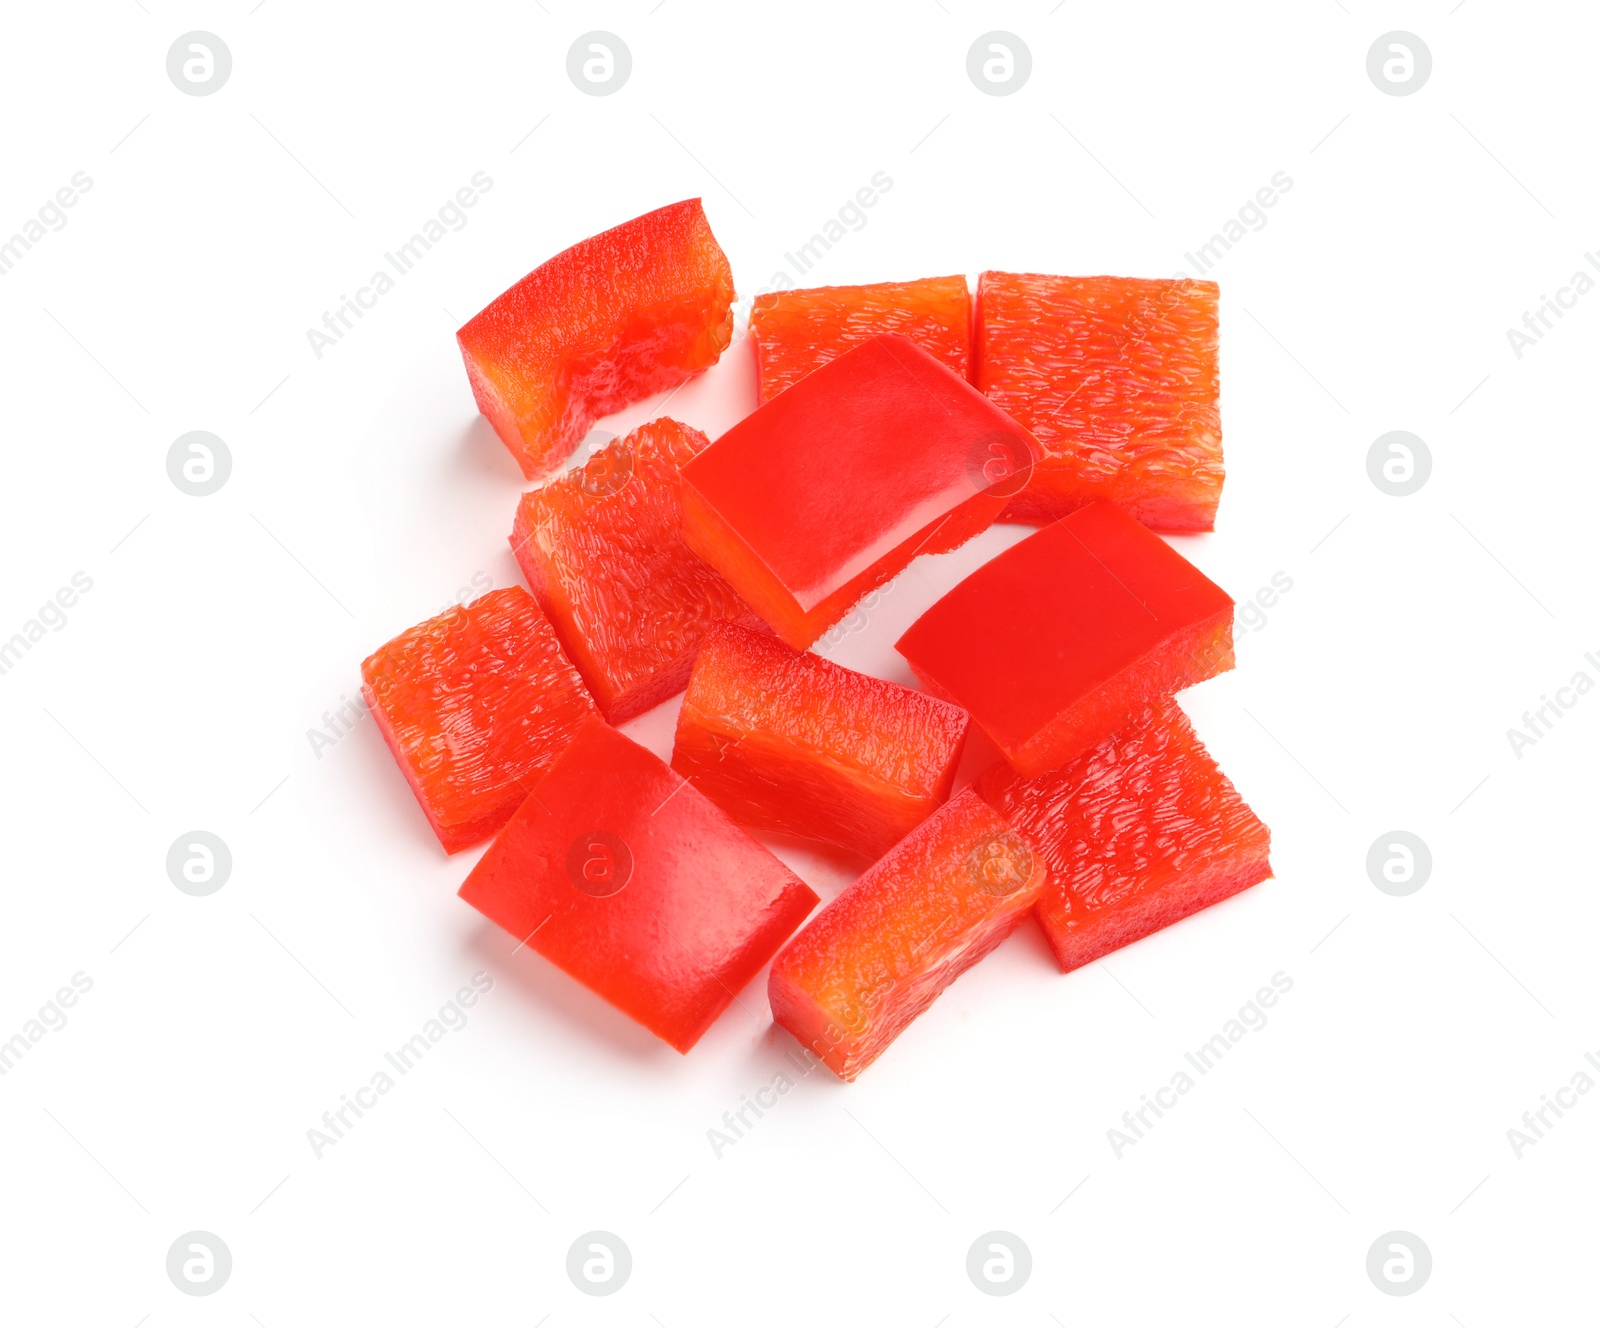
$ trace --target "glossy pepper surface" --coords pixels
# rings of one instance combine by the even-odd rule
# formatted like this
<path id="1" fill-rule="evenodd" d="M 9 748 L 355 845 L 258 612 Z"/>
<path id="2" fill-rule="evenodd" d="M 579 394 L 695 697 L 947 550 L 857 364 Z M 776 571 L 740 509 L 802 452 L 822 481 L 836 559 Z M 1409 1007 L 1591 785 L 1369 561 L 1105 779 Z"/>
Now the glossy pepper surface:
<path id="1" fill-rule="evenodd" d="M 466 323 L 456 334 L 476 402 L 529 479 L 538 479 L 559 467 L 598 418 L 683 381 L 715 363 L 731 340 L 734 287 L 729 263 L 711 231 L 698 198 L 658 209 L 576 244 L 542 264 Z"/>
<path id="2" fill-rule="evenodd" d="M 999 763 L 980 776 L 979 791 L 1038 850 L 1049 869 L 1049 880 L 1034 911 L 1064 972 L 1069 971 L 1229 897 L 1270 876 L 1270 834 L 1209 755 L 1175 700 L 1159 702 L 1146 717 L 1120 730 L 1056 772 L 1026 780 Z"/>
<path id="3" fill-rule="evenodd" d="M 830 845 L 870 861 L 882 855 L 948 797 L 964 745 L 969 719 L 959 708 L 903 686 L 853 671 L 808 652 L 797 652 L 770 635 L 723 622 L 710 630 L 696 660 L 678 720 L 672 764 L 742 825 Z"/>
<path id="4" fill-rule="evenodd" d="M 971 299 L 964 275 L 862 285 L 812 288 L 766 293 L 754 298 L 748 327 L 756 349 L 759 398 L 764 403 L 838 355 L 880 333 L 898 333 L 915 342 L 961 378 L 970 375 Z"/>
<path id="5" fill-rule="evenodd" d="M 498 925 L 680 1051 L 686 1053 L 817 904 L 817 896 L 772 855 L 654 755 L 595 718 L 587 723 L 493 842 L 460 889 L 460 896 Z"/>
<path id="6" fill-rule="evenodd" d="M 1058 767 L 1141 714 L 1151 702 L 1233 667 L 1232 599 L 1157 535 L 1112 504 L 1096 502 L 1039 531 L 976 570 L 922 615 L 896 644 L 926 689 L 965 707 L 1018 772 L 1031 776 Z"/>
<path id="7" fill-rule="evenodd" d="M 1035 903 L 1046 878 L 1042 859 L 970 788 L 950 800 L 840 894 L 780 954 L 769 975 L 769 997 L 775 1020 L 842 1079 L 853 1080 L 957 977 L 999 944 Z"/>
<path id="8" fill-rule="evenodd" d="M 691 551 L 683 539 L 679 468 L 707 445 L 703 433 L 664 417 L 606 445 L 583 465 L 522 496 L 510 541 L 518 563 L 608 721 L 619 723 L 683 690 L 696 651 L 708 627 L 725 617 L 755 623 L 753 614 L 726 583 Z"/>
<path id="9" fill-rule="evenodd" d="M 862 597 L 897 574 L 918 554 L 952 550 L 988 526 L 1025 480 L 1038 449 L 1024 430 L 964 381 L 907 339 L 889 333 L 874 337 L 824 365 L 737 424 L 683 468 L 687 541 L 788 644 L 803 650 Z"/>
<path id="10" fill-rule="evenodd" d="M 454 607 L 394 638 L 362 662 L 363 696 L 441 844 L 452 853 L 488 837 L 509 819 L 531 787 L 596 709 L 576 671 L 561 650 L 552 627 L 527 591 L 515 587 L 489 592 L 465 607 Z"/>
<path id="11" fill-rule="evenodd" d="M 1211 282 L 984 272 L 978 283 L 973 379 L 988 396 L 1033 433 L 1045 452 L 1029 486 L 1012 500 L 1007 520 L 1047 523 L 1097 499 L 1111 499 L 1154 530 L 1189 531 L 1212 529 L 1224 479 L 1219 403 L 1218 346 L 1218 286 Z"/>

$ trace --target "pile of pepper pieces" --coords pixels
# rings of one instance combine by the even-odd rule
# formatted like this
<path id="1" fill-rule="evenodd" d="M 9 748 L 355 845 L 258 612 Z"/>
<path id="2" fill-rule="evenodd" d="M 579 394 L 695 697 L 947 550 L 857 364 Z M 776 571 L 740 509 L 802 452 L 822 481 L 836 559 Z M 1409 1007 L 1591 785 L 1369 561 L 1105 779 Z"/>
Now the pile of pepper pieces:
<path id="1" fill-rule="evenodd" d="M 457 333 L 475 399 L 534 487 L 518 503 L 510 541 L 528 586 L 493 591 L 402 633 L 363 662 L 364 696 L 441 845 L 451 853 L 494 838 L 459 893 L 490 920 L 684 1053 L 765 965 L 773 1019 L 843 1080 L 854 1079 L 955 979 L 1032 914 L 1067 972 L 1269 877 L 1269 834 L 1208 755 L 1172 695 L 1233 666 L 1232 599 L 1154 532 L 1212 529 L 1223 480 L 1217 369 L 1217 288 L 1212 282 L 983 273 L 973 299 L 964 276 L 762 294 L 750 310 L 761 405 L 717 440 L 663 416 L 565 469 L 595 420 L 705 371 L 731 344 L 735 283 L 697 198 L 662 208 L 577 244 L 535 269 Z M 1041 528 L 964 579 L 917 620 L 897 643 L 922 690 L 857 673 L 807 648 L 918 555 L 955 549 L 999 519 Z M 862 867 L 854 882 L 825 906 L 753 833 L 812 843 Z M 670 766 L 614 727 L 683 692 Z M 1002 757 L 963 790 L 954 785 L 973 723 Z"/>

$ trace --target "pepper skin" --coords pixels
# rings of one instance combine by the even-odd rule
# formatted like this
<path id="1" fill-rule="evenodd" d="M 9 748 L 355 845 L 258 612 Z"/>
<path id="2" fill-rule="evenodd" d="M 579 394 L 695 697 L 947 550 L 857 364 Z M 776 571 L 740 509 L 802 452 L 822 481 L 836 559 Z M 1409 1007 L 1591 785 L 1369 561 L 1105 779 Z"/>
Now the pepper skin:
<path id="1" fill-rule="evenodd" d="M 1039 531 L 975 571 L 923 614 L 896 644 L 926 689 L 964 707 L 1019 773 L 1031 776 L 1058 767 L 1138 716 L 1151 702 L 1233 667 L 1232 599 L 1153 532 L 1112 504 L 1096 502 Z"/>
<path id="2" fill-rule="evenodd" d="M 987 527 L 1026 481 L 1039 450 L 1029 435 L 967 383 L 904 337 L 884 333 L 828 362 L 729 430 L 683 469 L 686 540 L 787 643 L 804 650 L 866 594 L 898 574 L 918 553 L 949 552 Z"/>
<path id="3" fill-rule="evenodd" d="M 809 887 L 657 757 L 597 719 L 590 719 L 513 816 L 464 882 L 459 895 L 491 920 L 678 1050 L 687 1052 L 819 902 Z"/>

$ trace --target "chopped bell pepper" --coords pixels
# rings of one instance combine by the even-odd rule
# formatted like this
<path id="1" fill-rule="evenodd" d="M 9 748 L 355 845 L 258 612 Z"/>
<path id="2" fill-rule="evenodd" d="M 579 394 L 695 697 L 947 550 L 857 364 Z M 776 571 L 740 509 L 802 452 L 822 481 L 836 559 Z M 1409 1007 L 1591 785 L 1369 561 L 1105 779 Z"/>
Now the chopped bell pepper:
<path id="1" fill-rule="evenodd" d="M 967 383 L 904 337 L 888 334 L 873 337 L 824 365 L 737 424 L 683 468 L 686 540 L 790 646 L 804 650 L 866 594 L 891 579 L 918 554 L 950 551 L 986 528 L 1026 479 L 1038 450 L 1027 433 Z"/>
<path id="2" fill-rule="evenodd" d="M 1094 503 L 1035 533 L 972 573 L 915 621 L 896 645 L 926 689 L 965 708 L 1019 773 L 1031 776 L 1058 767 L 1138 716 L 1151 702 L 1233 667 L 1232 599 L 1157 535 L 1111 503 Z"/>
<path id="3" fill-rule="evenodd" d="M 714 364 L 731 341 L 734 288 L 729 262 L 708 226 L 699 198 L 655 210 L 582 241 L 545 262 L 470 320 L 456 333 L 476 402 L 530 480 L 557 469 L 598 418 L 684 381 Z"/>
<path id="4" fill-rule="evenodd" d="M 952 981 L 998 945 L 1034 905 L 1045 882 L 1045 865 L 1027 842 L 969 788 L 944 805 L 832 901 L 779 955 L 769 974 L 769 998 L 775 1020 L 842 1079 L 854 1080 Z"/>
<path id="5" fill-rule="evenodd" d="M 752 828 L 834 846 L 870 861 L 878 858 L 948 798 L 965 741 L 968 718 L 959 708 L 908 688 L 845 668 L 808 652 L 797 652 L 767 634 L 722 622 L 711 629 L 698 653 L 678 721 L 671 764 L 739 822 Z"/>
<path id="6" fill-rule="evenodd" d="M 1146 717 L 1122 729 L 1057 771 L 1027 780 L 999 762 L 979 777 L 978 790 L 1039 852 L 1049 870 L 1049 880 L 1034 911 L 1063 970 L 1067 972 L 1227 898 L 1270 876 L 1270 834 L 1213 761 L 1175 700 L 1160 701 Z"/>
<path id="7" fill-rule="evenodd" d="M 891 332 L 907 336 L 962 378 L 969 376 L 971 300 L 964 275 L 897 282 L 791 290 L 758 295 L 753 303 L 748 327 L 756 349 L 759 399 L 766 402 L 836 356 L 876 334 Z"/>
<path id="8" fill-rule="evenodd" d="M 452 854 L 491 835 L 510 818 L 528 791 L 596 709 L 578 674 L 562 652 L 553 629 L 527 590 L 512 587 L 487 593 L 465 607 L 454 607 L 394 638 L 362 662 L 363 696 L 442 846 Z"/>
<path id="9" fill-rule="evenodd" d="M 461 887 L 460 897 L 519 940 L 681 1052 L 688 1051 L 817 904 L 817 896 L 788 869 L 657 757 L 597 719 L 589 720 L 505 826 Z"/>
<path id="10" fill-rule="evenodd" d="M 689 550 L 683 539 L 679 468 L 708 445 L 702 433 L 664 416 L 610 443 L 579 467 L 522 496 L 510 538 L 517 561 L 608 721 L 618 724 L 683 690 L 699 643 L 712 623 L 724 618 L 757 621 L 730 587 Z"/>
<path id="11" fill-rule="evenodd" d="M 1212 530 L 1224 479 L 1219 408 L 1218 345 L 1218 286 L 1211 282 L 984 272 L 978 283 L 974 380 L 987 395 L 1033 433 L 1046 453 L 1027 489 L 1012 500 L 1005 519 L 1044 524 L 1098 499 L 1110 499 L 1155 530 L 1181 531 Z"/>

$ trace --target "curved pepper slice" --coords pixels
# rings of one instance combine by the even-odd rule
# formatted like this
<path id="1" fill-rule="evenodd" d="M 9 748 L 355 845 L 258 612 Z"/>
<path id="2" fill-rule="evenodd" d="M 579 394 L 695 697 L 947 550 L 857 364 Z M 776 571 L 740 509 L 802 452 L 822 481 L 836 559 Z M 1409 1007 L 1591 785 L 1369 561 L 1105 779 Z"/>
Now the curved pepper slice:
<path id="1" fill-rule="evenodd" d="M 769 997 L 775 1020 L 842 1079 L 853 1080 L 958 976 L 998 945 L 1034 904 L 1046 880 L 1043 860 L 970 788 L 949 801 L 827 906 L 780 954 L 769 975 Z"/>
<path id="2" fill-rule="evenodd" d="M 575 469 L 522 496 L 510 540 L 518 563 L 607 719 L 618 724 L 683 690 L 697 649 L 711 624 L 723 618 L 757 621 L 730 587 L 689 550 L 683 539 L 679 468 L 708 445 L 702 433 L 664 416 L 613 442 Z"/>
<path id="3" fill-rule="evenodd" d="M 498 925 L 681 1052 L 687 1052 L 819 902 L 810 888 L 658 758 L 597 719 L 590 719 L 503 829 L 461 887 L 460 896 Z"/>
<path id="4" fill-rule="evenodd" d="M 558 467 L 598 418 L 679 383 L 714 364 L 731 340 L 734 287 L 729 263 L 708 226 L 699 198 L 655 210 L 572 246 L 541 265 L 469 321 L 456 333 L 476 401 L 529 479 L 538 479 Z"/>
<path id="5" fill-rule="evenodd" d="M 595 716 L 594 706 L 578 675 L 560 649 L 554 632 L 532 597 L 519 586 L 487 593 L 466 607 L 454 607 L 394 638 L 362 662 L 363 695 L 442 846 L 451 854 L 489 836 L 505 823 L 585 720 Z"/>
<path id="6" fill-rule="evenodd" d="M 1037 450 L 1029 434 L 973 388 L 903 336 L 887 334 L 874 337 L 824 365 L 738 423 L 683 469 L 686 540 L 788 644 L 803 650 L 866 594 L 898 574 L 917 554 L 951 551 L 991 524 L 1011 494 L 1024 485 Z"/>
<path id="7" fill-rule="evenodd" d="M 1211 282 L 984 272 L 978 283 L 974 381 L 989 397 L 1034 433 L 1046 453 L 1027 489 L 1012 500 L 1006 519 L 1043 524 L 1098 499 L 1111 499 L 1155 530 L 1212 530 L 1224 477 L 1218 397 L 1218 286 Z"/>
<path id="8" fill-rule="evenodd" d="M 968 376 L 971 344 L 971 301 L 965 275 L 916 280 L 781 291 L 755 297 L 748 328 L 756 349 L 759 399 L 765 403 L 826 362 L 877 334 L 891 332 L 906 336 L 964 379 Z"/>
<path id="9" fill-rule="evenodd" d="M 871 861 L 888 850 L 948 797 L 965 742 L 969 718 L 958 708 L 908 688 L 851 670 L 810 653 L 794 651 L 771 636 L 723 622 L 711 629 L 697 656 L 678 722 L 671 764 L 744 826 L 836 846 Z"/>
<path id="10" fill-rule="evenodd" d="M 1140 715 L 1151 702 L 1233 667 L 1232 599 L 1157 535 L 1110 503 L 1095 503 L 1039 531 L 975 571 L 923 614 L 896 644 L 926 689 L 965 707 L 1019 773 L 1034 776 L 1061 765 Z"/>
<path id="11" fill-rule="evenodd" d="M 1227 898 L 1270 876 L 1270 835 L 1206 751 L 1180 707 L 1171 699 L 1159 703 L 1146 718 L 1116 733 L 1060 770 L 1025 780 L 1000 762 L 981 775 L 978 790 L 1042 855 L 1051 875 L 1034 911 L 1064 972 L 1069 971 Z"/>

